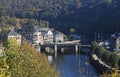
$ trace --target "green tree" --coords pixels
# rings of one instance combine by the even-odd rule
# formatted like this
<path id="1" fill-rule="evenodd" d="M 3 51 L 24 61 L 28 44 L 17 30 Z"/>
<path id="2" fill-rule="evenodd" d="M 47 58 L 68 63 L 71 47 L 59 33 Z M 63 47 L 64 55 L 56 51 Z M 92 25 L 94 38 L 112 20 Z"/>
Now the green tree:
<path id="1" fill-rule="evenodd" d="M 98 47 L 98 45 L 96 41 L 92 41 L 94 42 L 91 42 L 91 47 L 94 52 Z"/>
<path id="2" fill-rule="evenodd" d="M 119 56 L 118 67 L 120 70 L 120 58 Z"/>
<path id="3" fill-rule="evenodd" d="M 30 45 L 26 43 L 28 42 L 23 41 L 21 46 L 17 45 L 15 40 L 8 40 L 8 41 L 5 46 L 6 48 L 5 50 L 7 58 L 6 61 L 6 63 L 9 67 L 7 71 L 8 72 L 10 72 L 10 76 L 13 77 L 58 77 L 59 75 L 57 71 L 56 72 L 54 65 L 52 68 L 49 64 L 45 55 L 46 54 L 38 54 L 33 47 L 29 46 Z"/>
<path id="4" fill-rule="evenodd" d="M 107 1 L 105 2 L 112 3 L 113 0 L 104 0 Z"/>
<path id="5" fill-rule="evenodd" d="M 103 47 L 99 46 L 96 50 L 95 52 L 97 56 L 101 59 L 102 59 L 102 55 L 103 55 L 105 49 Z"/>
<path id="6" fill-rule="evenodd" d="M 119 57 L 117 53 L 114 52 L 110 54 L 112 55 L 109 56 L 109 61 L 112 67 L 114 67 L 118 68 L 118 65 Z"/>
<path id="7" fill-rule="evenodd" d="M 111 54 L 109 51 L 105 50 L 105 51 L 102 56 L 102 60 L 104 60 L 104 62 L 108 64 L 109 65 L 110 65 L 109 58 Z"/>
<path id="8" fill-rule="evenodd" d="M 74 36 L 75 30 L 74 28 L 71 28 L 69 32 L 70 34 L 69 38 L 70 40 L 74 40 Z"/>
<path id="9" fill-rule="evenodd" d="M 75 33 L 75 29 L 74 28 L 70 28 L 70 34 L 74 34 Z"/>
<path id="10" fill-rule="evenodd" d="M 33 26 L 37 25 L 37 20 L 33 19 L 29 19 L 28 21 L 28 25 L 32 25 Z"/>

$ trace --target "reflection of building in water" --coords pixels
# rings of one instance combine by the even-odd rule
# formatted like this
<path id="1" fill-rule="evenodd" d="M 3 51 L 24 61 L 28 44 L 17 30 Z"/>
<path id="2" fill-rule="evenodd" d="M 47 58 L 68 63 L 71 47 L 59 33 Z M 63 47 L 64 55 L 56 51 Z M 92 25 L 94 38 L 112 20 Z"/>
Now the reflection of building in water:
<path id="1" fill-rule="evenodd" d="M 53 57 L 50 55 L 47 56 L 47 57 L 50 64 L 52 64 L 53 60 Z"/>

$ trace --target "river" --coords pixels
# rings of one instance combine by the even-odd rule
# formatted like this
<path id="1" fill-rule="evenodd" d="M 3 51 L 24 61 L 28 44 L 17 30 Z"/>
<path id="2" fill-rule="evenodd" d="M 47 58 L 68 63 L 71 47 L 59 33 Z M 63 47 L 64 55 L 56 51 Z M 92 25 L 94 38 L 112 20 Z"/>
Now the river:
<path id="1" fill-rule="evenodd" d="M 94 67 L 90 64 L 89 59 L 89 57 L 85 55 L 80 54 L 82 55 L 76 55 L 74 54 L 64 55 L 65 54 L 58 56 L 56 60 L 55 59 L 54 64 L 56 64 L 56 68 L 60 73 L 60 77 L 99 77 L 99 76 Z"/>

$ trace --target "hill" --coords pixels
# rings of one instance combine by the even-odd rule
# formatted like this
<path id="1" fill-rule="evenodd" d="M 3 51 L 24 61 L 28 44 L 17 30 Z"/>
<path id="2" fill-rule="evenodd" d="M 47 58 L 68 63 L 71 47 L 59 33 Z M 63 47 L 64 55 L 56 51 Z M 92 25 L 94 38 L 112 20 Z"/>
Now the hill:
<path id="1" fill-rule="evenodd" d="M 119 32 L 120 28 L 119 26 L 120 22 L 120 1 L 118 0 L 1 0 L 0 3 L 0 16 L 6 16 L 22 18 L 26 18 L 30 19 L 32 18 L 38 20 L 38 21 L 42 19 L 42 20 L 46 20 L 49 21 L 52 26 L 50 27 L 53 27 L 67 34 L 69 33 L 69 29 L 72 27 L 73 28 L 75 28 L 77 34 L 85 34 L 90 35 L 90 36 L 94 34 L 94 32 L 102 31 L 103 33 L 110 34 L 115 32 Z"/>

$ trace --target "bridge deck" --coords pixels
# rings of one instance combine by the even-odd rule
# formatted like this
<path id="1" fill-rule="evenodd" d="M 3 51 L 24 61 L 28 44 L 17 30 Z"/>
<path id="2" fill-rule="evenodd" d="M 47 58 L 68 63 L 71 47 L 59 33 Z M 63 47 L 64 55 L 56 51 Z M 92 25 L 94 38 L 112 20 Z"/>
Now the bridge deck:
<path id="1" fill-rule="evenodd" d="M 53 44 L 46 44 L 43 46 L 55 46 L 53 45 L 62 46 L 73 46 L 77 45 L 81 47 L 91 47 L 91 45 L 87 45 L 83 44 L 83 45 L 79 43 L 77 44 L 60 44 L 56 43 L 58 44 L 54 43 L 55 44 L 51 43 Z"/>
<path id="2" fill-rule="evenodd" d="M 91 45 L 81 45 L 80 40 L 75 40 L 73 41 L 68 41 L 55 43 L 44 44 L 44 46 L 51 46 L 55 45 L 62 46 L 68 46 L 77 45 L 83 47 L 91 47 Z"/>

